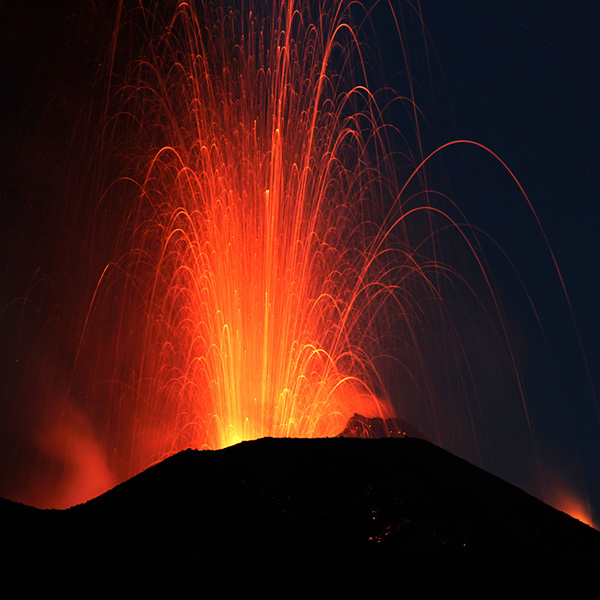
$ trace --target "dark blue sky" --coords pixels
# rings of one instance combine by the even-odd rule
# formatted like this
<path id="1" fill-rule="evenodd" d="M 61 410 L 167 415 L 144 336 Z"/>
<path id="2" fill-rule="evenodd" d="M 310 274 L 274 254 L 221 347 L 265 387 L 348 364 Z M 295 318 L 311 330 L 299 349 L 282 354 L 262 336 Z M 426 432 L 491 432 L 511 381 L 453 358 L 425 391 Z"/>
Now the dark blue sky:
<path id="1" fill-rule="evenodd" d="M 428 100 L 425 88 L 420 98 L 439 144 L 460 138 L 478 141 L 497 153 L 515 174 L 531 200 L 562 274 L 595 390 L 600 389 L 600 317 L 598 309 L 600 245 L 597 238 L 600 225 L 600 60 L 600 8 L 597 2 L 537 0 L 480 2 L 475 0 L 421 1 L 423 17 L 439 62 L 431 59 L 434 102 Z M 550 455 L 573 482 L 577 477 L 579 459 L 597 520 L 600 513 L 600 475 L 597 467 L 600 454 L 600 424 L 576 330 L 551 257 L 523 197 L 496 162 L 477 150 L 466 148 L 462 152 L 445 155 L 444 162 L 453 194 L 472 222 L 494 238 L 513 261 L 538 311 L 546 344 L 524 297 L 501 256 L 490 245 L 489 263 L 509 318 L 524 349 L 520 354 L 528 361 L 524 377 L 534 427 L 545 455 Z M 417 61 L 417 77 L 423 77 L 423 64 Z"/>

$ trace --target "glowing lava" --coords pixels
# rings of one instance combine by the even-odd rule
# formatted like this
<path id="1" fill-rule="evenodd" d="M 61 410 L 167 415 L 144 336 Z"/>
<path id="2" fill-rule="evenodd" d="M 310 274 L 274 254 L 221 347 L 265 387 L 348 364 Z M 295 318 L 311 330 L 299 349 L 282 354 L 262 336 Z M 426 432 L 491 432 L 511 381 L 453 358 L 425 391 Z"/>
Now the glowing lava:
<path id="1" fill-rule="evenodd" d="M 140 379 L 135 383 L 141 403 L 135 410 L 133 438 L 152 439 L 154 457 L 188 447 L 220 448 L 239 441 L 268 436 L 337 436 L 352 413 L 386 416 L 391 410 L 375 396 L 375 376 L 370 363 L 373 305 L 384 306 L 375 298 L 389 296 L 379 260 L 383 232 L 369 232 L 368 212 L 381 188 L 381 171 L 368 168 L 368 153 L 376 144 L 375 107 L 364 88 L 343 89 L 330 63 L 340 64 L 352 56 L 345 44 L 355 44 L 346 2 L 334 2 L 312 15 L 309 2 L 282 2 L 266 8 L 251 2 L 245 13 L 216 4 L 196 8 L 182 2 L 165 25 L 156 14 L 142 13 L 150 21 L 147 47 L 128 67 L 124 82 L 110 92 L 120 97 L 116 120 L 128 121 L 128 140 L 149 151 L 130 165 L 138 187 L 134 248 L 118 264 L 146 287 Z M 98 286 L 111 285 L 111 265 Z M 363 112 L 357 113 L 353 106 L 360 94 Z"/>

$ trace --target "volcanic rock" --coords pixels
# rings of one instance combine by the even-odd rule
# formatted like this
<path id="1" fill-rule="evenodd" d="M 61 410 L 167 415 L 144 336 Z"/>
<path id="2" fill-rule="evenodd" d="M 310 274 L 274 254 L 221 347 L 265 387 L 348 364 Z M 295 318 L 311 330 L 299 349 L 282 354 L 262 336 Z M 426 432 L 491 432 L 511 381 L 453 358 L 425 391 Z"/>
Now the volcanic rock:
<path id="1" fill-rule="evenodd" d="M 462 597 L 484 597 L 490 592 L 580 595 L 590 585 L 596 585 L 600 564 L 600 533 L 424 440 L 407 437 L 403 439 L 263 439 L 216 451 L 184 451 L 162 462 L 97 498 L 67 510 L 40 510 L 7 501 L 0 502 L 3 582 L 19 586 L 22 594 L 57 589 L 64 595 L 102 595 L 129 588 L 137 594 L 222 593 L 237 591 L 278 597 L 311 593 L 364 593 L 370 596 L 445 593 L 452 589 Z"/>
<path id="2" fill-rule="evenodd" d="M 385 438 L 398 438 L 411 437 L 428 440 L 417 428 L 400 418 L 389 418 L 373 417 L 371 418 L 355 413 L 348 421 L 344 430 L 337 437 L 357 437 L 367 439 L 372 438 L 376 439 Z"/>

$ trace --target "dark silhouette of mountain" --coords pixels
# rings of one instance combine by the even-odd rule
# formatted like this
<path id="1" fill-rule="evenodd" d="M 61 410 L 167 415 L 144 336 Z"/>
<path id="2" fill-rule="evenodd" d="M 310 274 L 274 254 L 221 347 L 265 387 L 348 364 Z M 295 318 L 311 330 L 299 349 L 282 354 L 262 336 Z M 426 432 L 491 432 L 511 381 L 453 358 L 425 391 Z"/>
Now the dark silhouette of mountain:
<path id="1" fill-rule="evenodd" d="M 156 596 L 184 592 L 231 595 L 234 591 L 269 597 L 311 595 L 426 596 L 488 597 L 502 593 L 581 597 L 594 594 L 600 567 L 600 533 L 424 440 L 407 437 L 403 439 L 263 439 L 216 451 L 184 451 L 163 461 L 99 497 L 69 510 L 39 510 L 5 500 L 0 501 L 3 578 L 5 585 L 17 585 L 24 593 L 34 589 L 84 597 L 129 591 Z"/>

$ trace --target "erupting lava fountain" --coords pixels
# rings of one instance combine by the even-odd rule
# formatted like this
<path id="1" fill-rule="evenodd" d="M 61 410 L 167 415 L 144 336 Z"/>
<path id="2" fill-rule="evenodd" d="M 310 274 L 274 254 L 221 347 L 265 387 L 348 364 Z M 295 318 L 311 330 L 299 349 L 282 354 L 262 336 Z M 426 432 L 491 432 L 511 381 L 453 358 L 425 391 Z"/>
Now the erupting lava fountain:
<path id="1" fill-rule="evenodd" d="M 366 54 L 354 21 L 368 22 L 368 8 L 350 0 L 213 2 L 130 3 L 120 0 L 109 28 L 103 30 L 102 5 L 91 9 L 85 37 L 111 38 L 106 52 L 90 61 L 95 73 L 70 141 L 71 157 L 63 216 L 71 220 L 57 253 L 64 287 L 50 313 L 60 323 L 60 351 L 67 375 L 60 399 L 40 400 L 44 429 L 36 434 L 39 451 L 75 471 L 63 496 L 22 496 L 37 505 L 68 505 L 94 494 L 80 482 L 83 473 L 101 491 L 171 454 L 189 447 L 218 449 L 238 441 L 270 436 L 336 436 L 353 413 L 390 418 L 405 399 L 388 397 L 390 371 L 395 370 L 394 396 L 411 396 L 423 414 L 434 415 L 434 432 L 445 418 L 431 369 L 466 393 L 476 385 L 467 359 L 468 350 L 448 310 L 465 291 L 479 307 L 503 348 L 509 347 L 500 308 L 479 257 L 477 243 L 456 206 L 440 194 L 435 206 L 426 182 L 419 127 L 421 119 L 412 93 L 392 98 L 408 115 L 417 145 L 385 122 L 388 100 L 370 90 Z M 470 285 L 469 278 L 439 258 L 448 232 L 459 239 L 482 276 L 483 288 Z M 460 427 L 448 426 L 450 434 L 460 438 L 482 415 L 469 407 Z M 392 155 L 390 139 L 405 141 L 405 150 Z M 49 397 L 59 377 L 43 387 Z"/>

